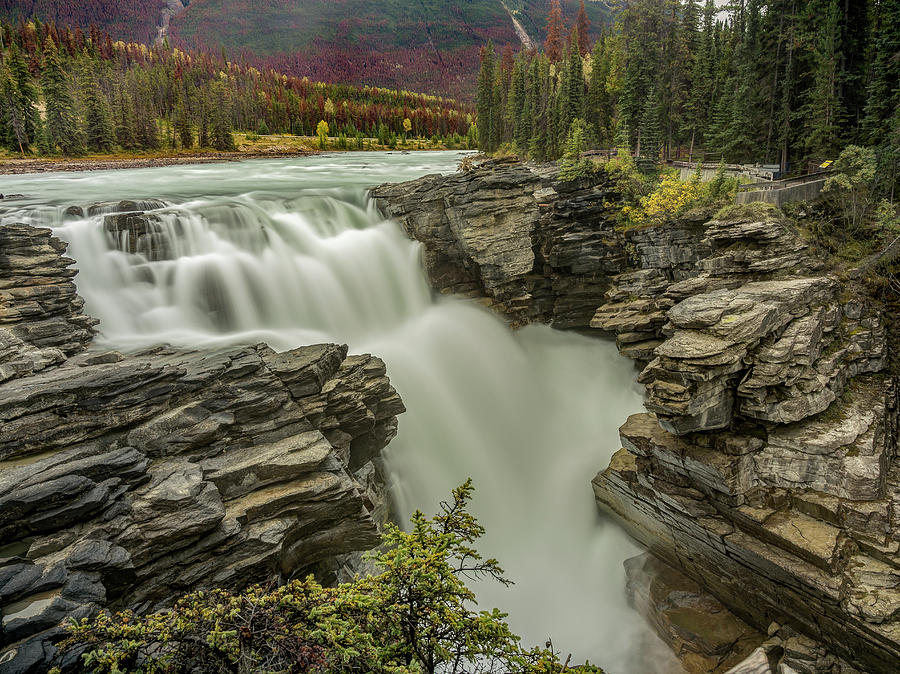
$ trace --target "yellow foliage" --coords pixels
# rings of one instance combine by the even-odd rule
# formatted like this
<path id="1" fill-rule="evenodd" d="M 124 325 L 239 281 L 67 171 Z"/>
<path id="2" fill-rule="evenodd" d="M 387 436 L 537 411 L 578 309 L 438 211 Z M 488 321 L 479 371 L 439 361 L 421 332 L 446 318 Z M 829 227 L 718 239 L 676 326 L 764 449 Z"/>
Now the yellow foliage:
<path id="1" fill-rule="evenodd" d="M 701 197 L 701 184 L 697 181 L 682 181 L 676 176 L 668 175 L 663 177 L 655 191 L 640 199 L 639 208 L 630 209 L 626 214 L 633 223 L 640 224 L 658 222 L 675 215 L 687 208 Z"/>

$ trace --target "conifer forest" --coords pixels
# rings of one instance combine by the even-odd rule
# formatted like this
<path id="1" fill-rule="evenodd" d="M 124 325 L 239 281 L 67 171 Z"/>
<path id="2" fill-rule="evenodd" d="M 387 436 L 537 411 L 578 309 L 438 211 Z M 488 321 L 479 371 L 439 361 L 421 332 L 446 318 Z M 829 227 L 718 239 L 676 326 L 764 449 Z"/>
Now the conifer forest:
<path id="1" fill-rule="evenodd" d="M 777 164 L 785 171 L 804 171 L 808 162 L 832 161 L 848 143 L 879 147 L 884 165 L 896 174 L 900 137 L 900 3 L 896 0 L 736 0 L 726 4 L 693 0 L 629 0 L 619 3 L 619 14 L 594 44 L 588 44 L 585 15 L 567 25 L 555 0 L 547 22 L 547 37 L 540 52 L 487 48 L 483 51 L 477 92 L 478 136 L 481 147 L 492 152 L 502 147 L 535 159 L 555 159 L 564 153 L 566 139 L 576 119 L 585 125 L 587 146 L 602 149 L 628 147 L 634 155 L 650 160 L 677 159 Z"/>

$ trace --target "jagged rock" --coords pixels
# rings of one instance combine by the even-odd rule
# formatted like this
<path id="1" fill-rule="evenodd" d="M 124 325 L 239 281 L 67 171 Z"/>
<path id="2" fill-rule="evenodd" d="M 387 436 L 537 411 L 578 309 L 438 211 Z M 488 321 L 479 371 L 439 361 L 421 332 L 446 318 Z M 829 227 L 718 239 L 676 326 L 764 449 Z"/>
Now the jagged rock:
<path id="1" fill-rule="evenodd" d="M 141 255 L 151 261 L 170 259 L 173 253 L 170 243 L 172 239 L 168 234 L 162 221 L 156 214 L 139 211 L 134 212 L 116 213 L 105 215 L 103 226 L 112 244 L 119 250 L 125 253 Z"/>
<path id="2" fill-rule="evenodd" d="M 71 355 L 85 348 L 93 337 L 95 320 L 81 313 L 83 301 L 77 294 L 72 278 L 76 272 L 68 267 L 75 261 L 63 256 L 66 244 L 52 235 L 51 230 L 13 223 L 0 227 L 0 330 L 0 381 L 37 371 L 62 360 L 64 355 Z"/>
<path id="3" fill-rule="evenodd" d="M 490 299 L 493 307 L 514 322 L 546 321 L 557 327 L 586 327 L 609 286 L 609 278 L 626 264 L 624 241 L 615 230 L 609 184 L 592 185 L 588 182 L 560 183 L 553 168 L 489 163 L 481 169 L 449 176 L 430 176 L 399 185 L 382 185 L 371 192 L 382 210 L 400 222 L 411 237 L 423 243 L 425 269 L 433 286 L 443 292 Z"/>
<path id="4" fill-rule="evenodd" d="M 144 610 L 162 607 L 183 592 L 202 587 L 241 587 L 252 582 L 276 582 L 379 543 L 378 527 L 388 515 L 379 452 L 395 434 L 403 404 L 388 380 L 383 361 L 368 355 L 348 356 L 346 345 L 315 345 L 277 354 L 264 345 L 222 348 L 201 352 L 158 347 L 134 353 L 82 351 L 92 337 L 92 321 L 79 313 L 82 304 L 75 291 L 64 244 L 44 230 L 14 224 L 0 229 L 5 254 L 0 259 L 0 394 L 0 538 L 8 555 L 0 560 L 0 670 L 25 672 L 46 669 L 64 618 L 88 616 L 109 605 Z M 155 205 L 122 202 L 94 209 L 128 212 Z"/>
<path id="5" fill-rule="evenodd" d="M 897 613 L 896 571 L 900 566 L 900 466 L 896 465 L 898 409 L 893 378 L 874 374 L 885 368 L 885 327 L 877 303 L 840 273 L 827 273 L 823 256 L 774 207 L 735 207 L 710 220 L 697 213 L 655 226 L 616 231 L 600 204 L 618 201 L 610 184 L 580 184 L 570 194 L 547 167 L 506 165 L 376 189 L 379 206 L 402 222 L 410 236 L 423 242 L 428 274 L 436 288 L 486 298 L 514 322 L 537 320 L 563 327 L 590 327 L 614 336 L 621 353 L 638 361 L 651 415 L 635 415 L 621 428 L 622 449 L 593 483 L 599 505 L 625 523 L 635 537 L 760 631 L 775 619 L 793 625 L 772 637 L 738 671 L 854 672 L 836 653 L 875 672 L 894 672 L 900 659 L 900 617 Z M 574 246 L 555 258 L 546 237 Z M 596 239 L 579 227 L 578 213 L 589 214 Z M 497 211 L 504 219 L 494 228 L 487 219 Z"/>
<path id="6" fill-rule="evenodd" d="M 630 603 L 647 619 L 662 639 L 672 648 L 687 674 L 721 674 L 738 663 L 746 663 L 746 659 L 767 637 L 748 625 L 731 613 L 717 600 L 703 591 L 698 584 L 656 558 L 646 553 L 625 561 L 627 579 L 626 590 Z"/>

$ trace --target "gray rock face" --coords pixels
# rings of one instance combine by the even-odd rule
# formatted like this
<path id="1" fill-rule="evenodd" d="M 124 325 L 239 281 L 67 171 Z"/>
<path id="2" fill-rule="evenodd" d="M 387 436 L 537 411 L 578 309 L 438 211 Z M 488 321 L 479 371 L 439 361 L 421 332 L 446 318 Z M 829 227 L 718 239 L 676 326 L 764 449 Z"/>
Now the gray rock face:
<path id="1" fill-rule="evenodd" d="M 885 373 L 886 329 L 877 303 L 844 276 L 827 272 L 821 257 L 775 209 L 732 209 L 721 219 L 688 216 L 662 225 L 616 232 L 607 213 L 591 222 L 594 234 L 561 265 L 534 243 L 551 231 L 555 241 L 580 241 L 579 210 L 573 206 L 571 223 L 559 218 L 568 198 L 547 169 L 505 166 L 376 189 L 382 209 L 400 218 L 411 236 L 423 242 L 431 278 L 437 287 L 487 298 L 514 321 L 544 320 L 561 327 L 584 326 L 583 315 L 598 332 L 615 335 L 619 352 L 639 362 L 649 413 L 633 416 L 620 430 L 623 448 L 593 481 L 597 502 L 658 556 L 770 639 L 736 671 L 854 672 L 848 661 L 872 672 L 895 672 L 900 658 L 900 475 L 897 457 L 898 406 L 895 379 Z M 664 615 L 669 604 L 650 593 L 641 602 L 662 634 L 679 629 Z M 608 185 L 577 186 L 594 207 L 617 200 Z M 714 652 L 682 641 L 675 647 L 698 661 L 722 663 Z M 478 210 L 518 208 L 494 225 Z M 595 277 L 583 283 L 581 260 Z M 773 620 L 784 627 L 775 637 L 768 629 Z M 465 199 L 474 212 L 456 204 Z"/>
<path id="2" fill-rule="evenodd" d="M 0 658 L 4 671 L 45 671 L 64 618 L 92 615 L 105 605 L 145 610 L 161 607 L 182 592 L 205 587 L 240 587 L 252 582 L 271 582 L 334 566 L 346 554 L 371 547 L 379 541 L 378 526 L 386 516 L 380 451 L 394 435 L 403 404 L 388 380 L 383 362 L 369 355 L 348 356 L 346 347 L 326 343 L 277 354 L 263 344 L 200 352 L 161 347 L 127 355 L 86 350 L 94 322 L 82 315 L 62 243 L 43 230 L 16 225 L 0 229 L 0 237 L 13 243 L 0 259 L 0 288 L 11 288 L 0 310 L 4 341 L 0 406 Z M 40 332 L 47 339 L 37 339 L 33 325 L 52 325 Z M 10 278 L 30 282 L 21 293 Z"/>
<path id="3" fill-rule="evenodd" d="M 400 222 L 411 237 L 423 243 L 425 269 L 433 286 L 440 291 L 488 299 L 494 308 L 517 324 L 535 321 L 548 322 L 559 328 L 586 327 L 609 284 L 609 279 L 627 263 L 623 239 L 615 232 L 609 184 L 560 183 L 553 168 L 489 164 L 485 169 L 448 176 L 428 176 L 409 183 L 382 185 L 371 192 L 382 210 Z"/>
<path id="4" fill-rule="evenodd" d="M 9 224 L 0 228 L 0 382 L 42 370 L 85 348 L 93 337 L 96 321 L 82 313 L 83 301 L 78 295 L 72 279 L 77 272 L 69 268 L 75 261 L 63 256 L 66 244 L 53 237 L 50 230 L 19 224 Z"/>

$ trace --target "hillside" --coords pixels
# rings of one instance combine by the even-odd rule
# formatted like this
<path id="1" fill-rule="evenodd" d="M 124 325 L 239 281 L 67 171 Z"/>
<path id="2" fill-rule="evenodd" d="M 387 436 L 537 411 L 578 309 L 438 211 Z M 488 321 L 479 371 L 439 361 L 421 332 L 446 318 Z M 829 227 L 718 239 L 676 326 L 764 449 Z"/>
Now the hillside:
<path id="1" fill-rule="evenodd" d="M 224 47 L 230 57 L 243 56 L 250 61 L 261 62 L 280 71 L 319 80 L 347 82 L 438 93 L 460 98 L 470 98 L 480 49 L 489 39 L 500 45 L 520 46 L 510 15 L 512 11 L 535 42 L 541 42 L 550 0 L 481 0 L 305 0 L 302 4 L 291 0 L 274 0 L 264 3 L 247 0 L 192 0 L 188 7 L 171 21 L 170 35 L 174 43 L 186 47 Z M 606 8 L 601 2 L 587 2 L 588 13 L 595 28 L 600 29 Z M 565 13 L 570 20 L 577 12 L 579 0 L 563 0 Z"/>
<path id="2" fill-rule="evenodd" d="M 22 19 L 37 17 L 42 21 L 88 30 L 92 24 L 99 30 L 107 32 L 117 40 L 140 42 L 150 42 L 155 38 L 162 8 L 166 5 L 165 0 L 129 0 L 125 2 L 118 0 L 79 0 L 75 2 L 68 0 L 0 0 L 0 19 L 15 25 Z"/>
<path id="3" fill-rule="evenodd" d="M 517 50 L 521 44 L 510 15 L 514 16 L 535 43 L 542 43 L 550 0 L 302 0 L 191 0 L 185 9 L 171 19 L 168 37 L 178 47 L 194 50 L 225 51 L 229 58 L 314 80 L 349 83 L 419 91 L 466 99 L 471 98 L 480 48 L 490 39 L 501 47 L 508 44 Z M 83 0 L 76 3 L 65 0 L 0 0 L 0 19 L 13 23 L 33 17 L 87 31 L 91 25 L 123 41 L 148 42 L 156 38 L 166 0 Z M 603 1 L 587 0 L 586 9 L 596 34 L 609 10 Z M 571 22 L 578 10 L 578 0 L 561 0 L 567 21 Z"/>

